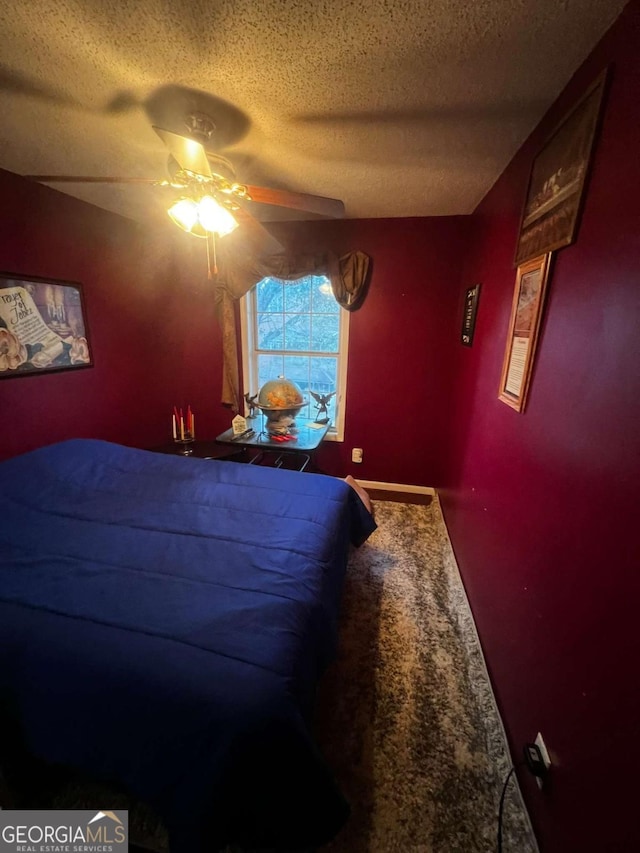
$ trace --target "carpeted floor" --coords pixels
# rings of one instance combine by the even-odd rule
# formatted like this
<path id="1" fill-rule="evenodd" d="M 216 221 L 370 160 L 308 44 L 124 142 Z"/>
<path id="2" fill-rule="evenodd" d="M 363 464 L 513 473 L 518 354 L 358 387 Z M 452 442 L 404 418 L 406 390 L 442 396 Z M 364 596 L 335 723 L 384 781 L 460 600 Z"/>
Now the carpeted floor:
<path id="1" fill-rule="evenodd" d="M 351 556 L 344 596 L 339 658 L 322 681 L 317 717 L 317 736 L 327 759 L 352 807 L 351 821 L 328 849 L 333 853 L 374 853 L 381 851 L 414 853 L 492 853 L 496 850 L 497 816 L 502 783 L 511 765 L 471 614 L 437 500 L 426 506 L 376 501 L 374 505 L 379 527 L 369 541 Z M 538 850 L 513 779 L 506 798 L 503 849 L 506 853 L 531 853 Z"/>

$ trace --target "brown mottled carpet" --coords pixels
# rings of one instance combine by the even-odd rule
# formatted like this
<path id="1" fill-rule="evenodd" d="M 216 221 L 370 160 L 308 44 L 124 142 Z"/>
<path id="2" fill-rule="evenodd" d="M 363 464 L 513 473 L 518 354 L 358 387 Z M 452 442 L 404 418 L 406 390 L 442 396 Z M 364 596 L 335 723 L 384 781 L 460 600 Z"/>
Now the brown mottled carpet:
<path id="1" fill-rule="evenodd" d="M 352 553 L 344 593 L 339 657 L 327 673 L 321 687 L 317 717 L 317 739 L 353 809 L 349 824 L 327 849 L 333 853 L 375 853 L 382 850 L 424 853 L 491 853 L 496 850 L 497 816 L 502 784 L 511 764 L 467 599 L 451 549 L 438 500 L 426 506 L 374 501 L 378 529 L 364 546 Z M 514 779 L 505 802 L 503 853 L 533 853 L 537 848 Z"/>

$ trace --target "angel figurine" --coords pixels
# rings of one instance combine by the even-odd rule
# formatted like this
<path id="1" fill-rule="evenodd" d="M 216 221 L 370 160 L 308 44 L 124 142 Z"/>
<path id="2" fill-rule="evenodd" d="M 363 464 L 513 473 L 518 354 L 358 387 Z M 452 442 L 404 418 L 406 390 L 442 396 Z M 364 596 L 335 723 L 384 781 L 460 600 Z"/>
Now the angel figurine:
<path id="1" fill-rule="evenodd" d="M 244 398 L 245 402 L 249 409 L 249 414 L 246 416 L 250 419 L 256 418 L 256 411 L 258 407 L 255 401 L 257 400 L 258 394 L 252 395 L 252 397 L 249 393 L 245 393 Z"/>
<path id="2" fill-rule="evenodd" d="M 335 394 L 337 392 L 333 391 L 328 394 L 319 394 L 311 390 L 310 391 L 311 394 L 316 401 L 315 408 L 318 410 L 315 422 L 321 424 L 329 423 L 328 410 L 328 405 L 331 399 Z"/>

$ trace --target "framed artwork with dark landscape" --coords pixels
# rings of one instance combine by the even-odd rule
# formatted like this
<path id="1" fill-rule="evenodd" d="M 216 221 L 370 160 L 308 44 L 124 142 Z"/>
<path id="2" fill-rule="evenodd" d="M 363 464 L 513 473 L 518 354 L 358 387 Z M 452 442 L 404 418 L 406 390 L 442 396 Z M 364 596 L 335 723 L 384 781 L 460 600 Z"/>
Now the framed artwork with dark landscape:
<path id="1" fill-rule="evenodd" d="M 606 84 L 607 72 L 606 68 L 587 90 L 579 101 L 562 121 L 534 160 L 521 222 L 515 260 L 517 266 L 529 259 L 569 245 L 576 239 L 578 222 Z"/>
<path id="2" fill-rule="evenodd" d="M 475 328 L 478 303 L 480 288 L 480 284 L 477 284 L 466 290 L 463 315 L 461 337 L 461 343 L 466 346 L 472 346 L 473 339 Z"/>
<path id="3" fill-rule="evenodd" d="M 0 275 L 0 378 L 5 378 L 93 366 L 81 288 L 79 284 L 39 278 L 26 277 L 6 273 Z"/>
<path id="4" fill-rule="evenodd" d="M 499 399 L 520 413 L 524 410 L 530 383 L 549 274 L 551 253 L 528 261 L 518 267 L 507 341 L 499 389 Z"/>

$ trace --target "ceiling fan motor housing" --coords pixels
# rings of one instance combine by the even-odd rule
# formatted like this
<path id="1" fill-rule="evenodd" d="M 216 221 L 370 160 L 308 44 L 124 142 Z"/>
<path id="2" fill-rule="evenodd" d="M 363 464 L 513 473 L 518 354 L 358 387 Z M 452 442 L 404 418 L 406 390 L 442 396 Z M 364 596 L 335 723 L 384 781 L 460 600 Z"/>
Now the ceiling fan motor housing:
<path id="1" fill-rule="evenodd" d="M 190 135 L 199 142 L 206 143 L 210 141 L 216 129 L 216 125 L 212 119 L 206 114 L 201 112 L 194 112 L 188 115 L 186 123 L 186 127 Z"/>

